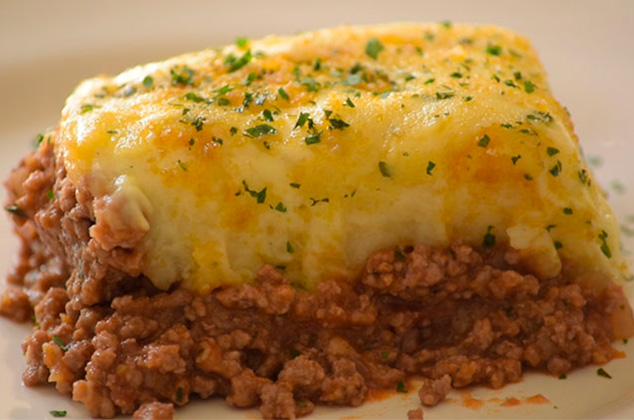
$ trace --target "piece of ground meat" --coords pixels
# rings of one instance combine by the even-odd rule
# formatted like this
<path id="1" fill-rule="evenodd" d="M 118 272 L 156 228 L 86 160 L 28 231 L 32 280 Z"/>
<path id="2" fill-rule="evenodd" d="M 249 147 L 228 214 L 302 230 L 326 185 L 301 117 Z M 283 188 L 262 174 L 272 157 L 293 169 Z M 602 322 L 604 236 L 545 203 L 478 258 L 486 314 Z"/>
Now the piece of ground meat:
<path id="1" fill-rule="evenodd" d="M 408 416 L 408 420 L 424 420 L 422 407 L 417 409 L 408 411 L 407 416 Z"/>
<path id="2" fill-rule="evenodd" d="M 441 378 L 433 380 L 425 378 L 423 383 L 419 391 L 419 397 L 422 404 L 428 407 L 432 407 L 443 401 L 451 390 L 451 376 L 445 373 Z M 421 419 L 422 417 L 422 410 L 421 412 Z"/>
<path id="3" fill-rule="evenodd" d="M 169 404 L 156 402 L 152 402 L 150 403 L 144 403 L 134 412 L 133 417 L 136 420 L 169 420 L 173 419 L 174 411 L 173 404 Z"/>

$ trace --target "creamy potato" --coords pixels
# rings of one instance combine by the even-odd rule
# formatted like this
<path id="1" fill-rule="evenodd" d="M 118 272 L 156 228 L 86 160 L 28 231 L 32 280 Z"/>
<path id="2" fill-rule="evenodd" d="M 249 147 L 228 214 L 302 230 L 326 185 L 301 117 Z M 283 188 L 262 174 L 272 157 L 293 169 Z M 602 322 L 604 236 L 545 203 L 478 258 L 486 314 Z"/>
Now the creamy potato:
<path id="1" fill-rule="evenodd" d="M 74 183 L 86 184 L 95 197 L 111 195 L 121 214 L 118 227 L 144 230 L 145 274 L 161 289 L 177 282 L 203 292 L 222 284 L 249 282 L 264 263 L 279 267 L 297 286 L 310 288 L 323 279 L 355 276 L 369 254 L 382 248 L 419 243 L 443 246 L 460 239 L 481 247 L 509 244 L 518 250 L 529 269 L 542 277 L 557 276 L 566 260 L 575 273 L 603 274 L 592 278 L 617 279 L 628 274 L 620 253 L 618 224 L 583 159 L 568 113 L 553 98 L 540 62 L 527 39 L 499 27 L 438 24 L 393 24 L 380 26 L 342 27 L 286 37 L 272 37 L 184 55 L 161 62 L 132 68 L 115 77 L 99 77 L 83 82 L 67 101 L 56 146 Z"/>

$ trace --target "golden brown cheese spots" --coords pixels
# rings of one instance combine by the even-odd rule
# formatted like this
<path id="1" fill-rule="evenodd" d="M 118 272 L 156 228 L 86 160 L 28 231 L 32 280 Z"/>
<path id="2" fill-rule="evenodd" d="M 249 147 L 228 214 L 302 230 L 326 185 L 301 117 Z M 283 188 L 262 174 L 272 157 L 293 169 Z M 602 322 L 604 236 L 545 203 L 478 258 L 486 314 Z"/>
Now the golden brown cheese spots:
<path id="1" fill-rule="evenodd" d="M 86 179 L 96 195 L 110 194 L 114 179 L 123 174 L 134 180 L 154 208 L 147 238 L 146 274 L 161 288 L 182 278 L 189 286 L 206 290 L 221 283 L 250 281 L 259 267 L 266 262 L 282 268 L 293 281 L 309 286 L 328 277 L 354 275 L 367 255 L 380 248 L 418 242 L 441 245 L 462 237 L 475 244 L 511 241 L 546 275 L 555 275 L 561 267 L 558 255 L 613 276 L 622 270 L 615 220 L 580 157 L 568 115 L 551 96 L 542 68 L 526 39 L 495 27 L 402 24 L 371 27 L 345 27 L 288 37 L 272 37 L 180 57 L 130 70 L 116 77 L 85 81 L 69 99 L 63 115 L 61 148 L 70 176 L 77 181 Z"/>

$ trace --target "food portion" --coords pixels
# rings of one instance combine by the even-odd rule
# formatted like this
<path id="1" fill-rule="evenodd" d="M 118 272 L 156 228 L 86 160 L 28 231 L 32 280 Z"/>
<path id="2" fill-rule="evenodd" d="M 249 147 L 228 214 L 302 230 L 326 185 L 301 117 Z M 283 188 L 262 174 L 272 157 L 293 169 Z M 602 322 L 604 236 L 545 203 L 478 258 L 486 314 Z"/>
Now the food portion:
<path id="1" fill-rule="evenodd" d="M 296 418 L 310 413 L 317 404 L 361 405 L 371 388 L 408 392 L 408 378 L 422 375 L 421 404 L 438 405 L 452 389 L 482 383 L 496 388 L 518 380 L 526 367 L 561 375 L 576 367 L 609 361 L 614 355 L 610 342 L 634 334 L 632 311 L 618 284 L 629 273 L 621 257 L 617 222 L 583 159 L 568 113 L 553 99 L 535 52 L 524 38 L 497 27 L 438 24 L 396 24 L 367 27 L 344 27 L 285 37 L 269 37 L 133 68 L 113 78 L 101 77 L 83 82 L 69 98 L 58 128 L 41 136 L 37 150 L 25 158 L 7 180 L 10 212 L 23 245 L 0 304 L 0 313 L 21 321 L 34 316 L 36 326 L 23 346 L 27 362 L 24 380 L 28 385 L 48 383 L 86 405 L 92 416 L 109 417 L 128 412 L 139 418 L 171 417 L 174 405 L 218 395 L 235 407 L 258 407 L 265 418 Z"/>

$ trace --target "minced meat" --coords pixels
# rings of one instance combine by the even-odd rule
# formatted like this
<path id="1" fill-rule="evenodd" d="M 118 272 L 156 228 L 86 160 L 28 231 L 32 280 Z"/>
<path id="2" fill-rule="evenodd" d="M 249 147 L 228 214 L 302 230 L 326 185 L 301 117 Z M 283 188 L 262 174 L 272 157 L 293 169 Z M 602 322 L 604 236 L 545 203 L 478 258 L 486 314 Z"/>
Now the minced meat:
<path id="1" fill-rule="evenodd" d="M 621 289 L 611 286 L 602 292 L 580 286 L 568 275 L 542 280 L 514 266 L 513 250 L 500 247 L 482 251 L 458 242 L 444 249 L 421 245 L 380 251 L 370 256 L 360 276 L 352 281 L 326 281 L 309 292 L 294 288 L 280 271 L 265 264 L 252 284 L 222 287 L 205 296 L 180 288 L 162 293 L 140 274 L 143 252 L 140 242 L 114 238 L 96 242 L 88 232 L 95 224 L 91 194 L 71 184 L 49 145 L 44 144 L 15 170 L 7 182 L 10 204 L 21 208 L 12 215 L 21 244 L 17 262 L 9 277 L 10 285 L 0 301 L 0 313 L 21 321 L 34 317 L 38 324 L 23 345 L 27 365 L 23 377 L 27 385 L 54 383 L 58 390 L 85 404 L 92 417 L 110 417 L 134 413 L 135 418 L 171 418 L 174 405 L 184 405 L 193 397 L 220 396 L 234 407 L 259 407 L 263 417 L 290 419 L 307 415 L 319 404 L 362 405 L 370 389 L 394 390 L 408 377 L 423 376 L 420 401 L 427 407 L 441 402 L 452 389 L 481 383 L 497 388 L 520 379 L 523 369 L 534 368 L 562 375 L 574 367 L 610 360 L 612 339 L 609 309 L 625 302 Z M 409 418 L 422 419 L 421 409 L 409 412 Z"/>

